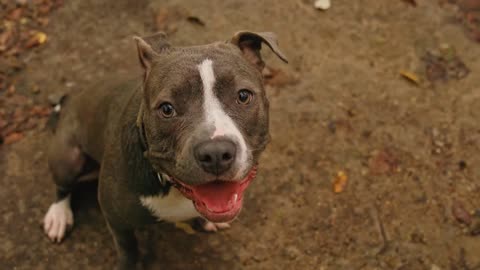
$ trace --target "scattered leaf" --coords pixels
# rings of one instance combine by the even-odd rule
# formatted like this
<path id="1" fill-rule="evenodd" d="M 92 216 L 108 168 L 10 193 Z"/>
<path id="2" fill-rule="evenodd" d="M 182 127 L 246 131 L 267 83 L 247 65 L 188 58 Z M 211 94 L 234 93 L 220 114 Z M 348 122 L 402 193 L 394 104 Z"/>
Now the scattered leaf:
<path id="1" fill-rule="evenodd" d="M 454 79 L 459 80 L 464 78 L 470 73 L 469 69 L 459 57 L 456 53 L 454 48 L 446 44 L 442 44 L 438 51 L 430 51 L 425 54 L 422 58 L 425 64 L 425 71 L 427 79 L 432 82 L 441 81 L 447 81 L 450 79 Z"/>
<path id="2" fill-rule="evenodd" d="M 15 143 L 23 139 L 24 135 L 21 133 L 15 132 L 5 136 L 4 140 L 3 138 L 3 143 L 7 145 Z"/>
<path id="3" fill-rule="evenodd" d="M 39 85 L 34 85 L 32 88 L 32 93 L 36 94 L 40 93 L 40 87 L 37 86 Z"/>
<path id="4" fill-rule="evenodd" d="M 9 46 L 8 44 L 13 35 L 13 29 L 5 29 L 0 35 L 0 52 L 5 51 L 9 48 Z"/>
<path id="5" fill-rule="evenodd" d="M 469 225 L 472 223 L 472 219 L 470 214 L 469 213 L 465 208 L 462 202 L 458 201 L 459 200 L 454 200 L 452 204 L 452 213 L 456 220 L 461 223 L 468 225 Z"/>
<path id="6" fill-rule="evenodd" d="M 51 108 L 49 107 L 42 106 L 38 105 L 36 105 L 32 107 L 30 111 L 30 116 L 37 117 L 47 117 L 49 116 L 51 112 Z"/>
<path id="7" fill-rule="evenodd" d="M 8 14 L 7 18 L 10 20 L 15 21 L 17 21 L 22 16 L 23 10 L 22 8 L 17 8 L 13 10 Z"/>
<path id="8" fill-rule="evenodd" d="M 395 172 L 398 168 L 398 161 L 389 151 L 385 150 L 377 150 L 373 151 L 370 158 L 368 162 L 370 172 L 377 175 L 390 173 Z"/>
<path id="9" fill-rule="evenodd" d="M 49 18 L 43 17 L 39 17 L 38 19 L 37 17 L 37 21 L 42 27 L 43 25 L 43 27 L 48 25 L 49 21 Z"/>
<path id="10" fill-rule="evenodd" d="M 347 184 L 347 182 L 348 178 L 344 171 L 339 171 L 334 179 L 333 184 L 333 190 L 335 193 L 339 193 L 343 192 Z"/>
<path id="11" fill-rule="evenodd" d="M 6 93 L 7 93 L 7 96 L 12 96 L 16 91 L 16 89 L 15 84 L 14 86 L 13 84 L 9 86 Z"/>
<path id="12" fill-rule="evenodd" d="M 471 224 L 470 229 L 470 233 L 472 236 L 476 236 L 480 235 L 480 220 L 478 219 L 477 219 Z"/>
<path id="13" fill-rule="evenodd" d="M 175 227 L 182 230 L 186 233 L 190 235 L 192 235 L 196 233 L 195 231 L 190 224 L 183 222 L 176 222 L 175 225 Z"/>
<path id="14" fill-rule="evenodd" d="M 416 0 L 402 0 L 402 1 L 415 7 L 417 6 L 417 4 Z"/>
<path id="15" fill-rule="evenodd" d="M 400 71 L 400 75 L 408 81 L 413 83 L 417 85 L 421 84 L 420 83 L 420 80 L 418 76 L 415 73 L 407 71 Z"/>
<path id="16" fill-rule="evenodd" d="M 458 166 L 460 170 L 463 170 L 467 168 L 467 163 L 463 160 L 462 160 L 458 162 Z"/>
<path id="17" fill-rule="evenodd" d="M 158 31 L 166 31 L 168 27 L 167 20 L 168 22 L 169 13 L 167 8 L 162 8 L 158 10 L 155 15 L 155 23 Z"/>
<path id="18" fill-rule="evenodd" d="M 275 68 L 266 66 L 263 70 L 262 72 L 265 80 L 265 84 L 270 85 L 276 87 L 285 87 L 283 86 L 294 84 L 298 82 L 298 80 L 295 76 L 288 74 L 284 71 L 280 69 Z"/>
<path id="19" fill-rule="evenodd" d="M 26 48 L 31 48 L 42 44 L 46 42 L 47 38 L 47 36 L 45 33 L 41 32 L 37 32 L 33 35 L 32 35 L 25 45 Z"/>
<path id="20" fill-rule="evenodd" d="M 185 15 L 183 14 L 181 9 L 175 7 L 169 6 L 171 7 L 162 7 L 154 11 L 154 21 L 155 27 L 157 31 L 161 31 L 169 34 L 173 33 L 177 31 L 177 22 L 184 19 Z"/>
<path id="21" fill-rule="evenodd" d="M 187 21 L 193 24 L 195 24 L 200 26 L 204 26 L 206 25 L 205 22 L 198 17 L 194 16 L 188 16 L 187 19 Z"/>

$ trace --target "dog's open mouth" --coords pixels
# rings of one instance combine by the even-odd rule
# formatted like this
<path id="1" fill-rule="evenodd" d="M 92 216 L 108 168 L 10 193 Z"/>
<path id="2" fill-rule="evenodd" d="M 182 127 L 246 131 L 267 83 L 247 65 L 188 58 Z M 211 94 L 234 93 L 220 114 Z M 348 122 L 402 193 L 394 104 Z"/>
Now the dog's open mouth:
<path id="1" fill-rule="evenodd" d="M 176 188 L 188 199 L 192 200 L 197 211 L 205 218 L 213 222 L 225 222 L 233 220 L 239 213 L 242 207 L 243 199 L 243 194 L 246 189 L 252 180 L 255 178 L 257 169 L 253 167 L 245 178 L 239 181 L 214 181 L 206 184 L 191 186 L 183 183 L 175 179 L 172 179 Z"/>

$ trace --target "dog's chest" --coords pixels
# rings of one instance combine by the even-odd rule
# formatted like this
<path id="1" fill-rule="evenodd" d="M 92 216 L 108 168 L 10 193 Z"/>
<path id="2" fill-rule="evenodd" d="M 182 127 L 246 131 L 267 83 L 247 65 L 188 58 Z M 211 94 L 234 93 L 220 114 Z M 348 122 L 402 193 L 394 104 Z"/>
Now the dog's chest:
<path id="1" fill-rule="evenodd" d="M 160 221 L 164 221 L 175 222 L 187 220 L 199 216 L 198 212 L 196 211 L 192 201 L 187 199 L 176 189 L 172 188 L 167 196 L 158 195 L 156 196 L 141 196 L 140 198 L 141 204 L 151 211 L 152 215 L 153 215 Z"/>

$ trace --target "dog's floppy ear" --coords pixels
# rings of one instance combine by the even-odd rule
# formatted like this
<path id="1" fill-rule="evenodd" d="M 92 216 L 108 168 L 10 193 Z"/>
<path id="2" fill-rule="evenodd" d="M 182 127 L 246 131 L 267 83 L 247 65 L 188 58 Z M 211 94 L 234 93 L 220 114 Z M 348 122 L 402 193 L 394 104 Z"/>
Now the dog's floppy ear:
<path id="1" fill-rule="evenodd" d="M 144 70 L 145 79 L 146 78 L 151 69 L 152 63 L 154 58 L 170 47 L 170 44 L 167 42 L 165 33 L 161 32 L 148 36 L 142 38 L 142 37 L 135 36 L 134 39 L 136 42 L 138 55 L 140 63 Z"/>
<path id="2" fill-rule="evenodd" d="M 282 53 L 278 45 L 277 39 L 275 34 L 271 32 L 261 32 L 259 33 L 247 31 L 239 31 L 231 38 L 230 42 L 240 48 L 245 58 L 259 69 L 260 71 L 264 68 L 265 64 L 262 60 L 260 52 L 262 43 L 265 43 L 280 59 L 286 63 L 288 63 L 286 56 Z"/>

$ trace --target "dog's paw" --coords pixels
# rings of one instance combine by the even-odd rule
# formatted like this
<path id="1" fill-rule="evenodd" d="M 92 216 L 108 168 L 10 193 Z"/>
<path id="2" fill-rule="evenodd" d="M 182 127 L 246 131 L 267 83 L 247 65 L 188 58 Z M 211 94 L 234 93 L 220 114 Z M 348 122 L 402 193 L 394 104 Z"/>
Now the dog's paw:
<path id="1" fill-rule="evenodd" d="M 208 221 L 204 221 L 204 223 L 202 227 L 204 231 L 211 232 L 217 232 L 218 230 L 222 230 L 227 229 L 231 227 L 229 223 L 216 223 Z"/>
<path id="2" fill-rule="evenodd" d="M 52 204 L 49 208 L 43 220 L 43 228 L 45 233 L 49 238 L 53 242 L 60 243 L 65 236 L 67 231 L 73 226 L 73 213 L 70 207 L 70 199 L 69 197 L 63 200 Z"/>

